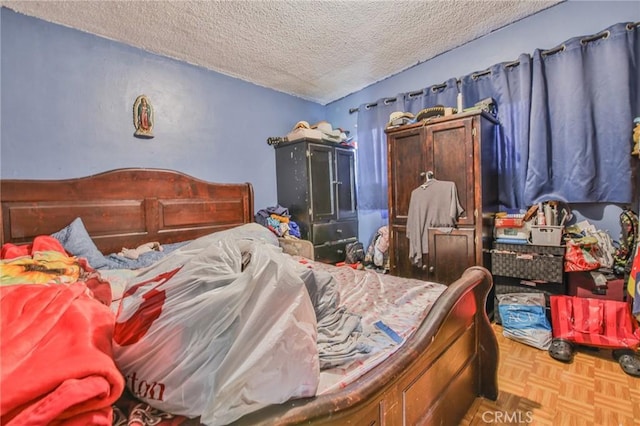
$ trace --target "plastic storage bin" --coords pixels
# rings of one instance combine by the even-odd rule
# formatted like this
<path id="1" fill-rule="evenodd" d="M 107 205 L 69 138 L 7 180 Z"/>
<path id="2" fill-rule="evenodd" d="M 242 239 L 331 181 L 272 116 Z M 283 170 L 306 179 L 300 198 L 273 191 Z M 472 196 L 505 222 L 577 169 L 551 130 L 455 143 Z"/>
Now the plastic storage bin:
<path id="1" fill-rule="evenodd" d="M 563 226 L 539 226 L 533 225 L 531 231 L 532 245 L 552 246 L 560 246 L 562 241 L 563 230 Z"/>

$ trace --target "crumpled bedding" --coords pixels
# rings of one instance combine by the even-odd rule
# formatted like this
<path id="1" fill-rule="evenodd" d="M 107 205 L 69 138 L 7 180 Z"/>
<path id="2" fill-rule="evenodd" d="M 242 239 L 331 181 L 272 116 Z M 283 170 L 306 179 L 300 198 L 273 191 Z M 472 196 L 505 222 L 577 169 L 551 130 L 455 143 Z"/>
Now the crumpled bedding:
<path id="1" fill-rule="evenodd" d="M 303 262 L 308 268 L 329 273 L 337 283 L 337 290 L 341 304 L 348 307 L 350 313 L 361 317 L 361 325 L 368 342 L 371 346 L 371 351 L 365 354 L 355 355 L 355 361 L 322 371 L 317 394 L 325 394 L 344 387 L 392 355 L 402 344 L 395 341 L 384 328 L 388 328 L 403 342 L 415 331 L 427 314 L 433 304 L 447 287 L 445 285 L 413 279 L 402 278 L 387 274 L 380 274 L 370 270 L 356 270 L 347 266 L 337 267 L 319 262 L 312 261 L 295 256 L 299 262 Z M 381 330 L 377 325 L 380 321 L 385 325 Z"/>
<path id="2" fill-rule="evenodd" d="M 273 313 L 279 309 L 289 309 L 307 299 L 315 320 L 313 353 L 316 358 L 316 366 L 304 373 L 300 370 L 289 378 L 298 387 L 279 400 L 261 401 L 255 405 L 251 403 L 252 393 L 241 387 L 231 385 L 232 381 L 244 375 L 244 379 L 251 379 L 254 370 L 272 377 L 261 384 L 271 397 L 274 389 L 280 390 L 283 380 L 283 366 L 290 367 L 285 356 L 273 356 L 271 349 L 264 352 L 267 356 L 256 356 L 255 348 L 260 346 L 261 333 L 255 333 L 256 327 L 263 329 L 271 325 L 283 326 L 281 318 L 274 314 L 267 322 L 255 312 L 255 305 L 251 309 L 252 315 L 258 315 L 242 334 L 233 335 L 237 321 L 227 324 L 227 333 L 215 344 L 234 344 L 232 336 L 241 344 L 228 349 L 228 371 L 234 373 L 223 378 L 227 381 L 215 384 L 227 392 L 219 395 L 202 422 L 209 424 L 223 424 L 262 406 L 294 398 L 313 395 L 321 389 L 328 390 L 319 377 L 319 370 L 334 371 L 345 379 L 367 371 L 363 368 L 354 371 L 353 366 L 361 365 L 372 353 L 379 354 L 386 348 L 399 345 L 372 325 L 372 321 L 382 319 L 378 306 L 387 306 L 387 296 L 377 301 L 374 309 L 370 309 L 369 298 L 362 294 L 357 295 L 351 291 L 344 293 L 344 288 L 353 286 L 340 277 L 340 283 L 336 283 L 335 267 L 306 264 L 293 257 L 282 254 L 277 241 L 267 229 L 257 224 L 248 224 L 226 231 L 219 232 L 187 243 L 181 243 L 172 250 L 160 252 L 162 258 L 147 267 L 136 272 L 136 277 L 123 276 L 128 290 L 137 283 L 156 278 L 164 273 L 181 277 L 185 286 L 194 281 L 203 289 L 208 286 L 229 290 L 237 295 L 258 294 L 271 287 L 296 282 L 306 290 L 302 293 L 298 293 L 293 304 L 291 300 L 271 297 L 258 307 L 265 313 Z M 171 349 L 174 344 L 179 342 L 180 334 L 172 334 L 157 346 L 147 346 L 141 355 L 141 359 L 157 353 L 165 354 L 165 359 L 177 358 L 175 354 L 181 354 L 179 360 L 184 361 L 185 353 L 205 351 L 192 347 L 187 351 Z M 146 415 L 152 411 L 173 425 L 187 420 L 180 411 L 170 407 L 165 409 L 173 416 L 165 416 L 154 401 L 149 401 L 151 405 L 138 404 L 133 401 L 133 405 L 128 403 L 122 408 L 138 407 L 136 413 Z M 412 317 L 387 318 L 387 323 L 405 338 L 423 309 L 416 306 L 407 311 Z M 217 317 L 227 321 L 234 316 L 224 316 L 238 307 L 227 300 L 206 311 L 202 318 L 207 321 L 207 329 L 213 328 Z M 87 410 L 96 418 L 80 417 L 80 424 L 104 424 L 104 420 L 112 415 L 109 409 L 100 404 L 100 408 Z M 84 321 L 78 321 L 77 326 L 92 332 L 94 325 L 110 336 L 113 329 L 113 321 L 109 327 L 104 324 L 104 318 L 93 323 L 93 318 L 90 314 Z M 104 392 L 92 399 L 101 403 L 112 399 L 119 392 L 117 383 L 113 384 L 110 392 L 105 391 L 105 382 L 110 383 L 111 378 L 102 379 L 100 389 Z M 427 299 L 422 299 L 425 288 L 408 293 L 402 288 L 403 297 L 427 303 Z M 47 352 L 48 356 L 62 362 L 68 357 L 63 347 Z M 299 346 L 300 338 L 292 338 L 285 329 L 280 339 L 291 351 L 293 341 Z M 112 374 L 113 360 L 109 357 L 105 360 L 98 355 L 94 358 L 97 364 L 104 360 L 103 369 Z M 196 322 L 187 319 L 182 330 L 176 329 L 186 337 L 185 330 L 198 332 Z M 239 370 L 250 352 L 254 369 L 243 372 Z M 124 412 L 124 417 L 118 416 L 118 422 L 135 421 L 137 414 Z M 183 307 L 203 302 L 203 298 L 186 297 Z M 110 353 L 110 349 L 105 346 L 101 336 L 93 341 L 105 353 Z M 82 283 L 61 285 L 59 289 L 77 289 Z M 62 369 L 62 374 L 66 373 L 73 379 L 74 368 Z M 242 291 L 233 286 L 239 279 L 245 283 Z M 254 293 L 245 291 L 248 282 L 253 282 Z M 2 370 L 3 403 L 4 399 L 6 378 Z M 3 326 L 2 349 L 6 343 L 3 315 Z M 388 295 L 389 291 L 379 287 L 380 295 Z M 5 424 L 5 409 L 3 405 L 1 424 Z M 84 295 L 91 300 L 92 292 L 86 289 Z M 63 335 L 74 328 L 67 330 L 57 330 Z M 201 369 L 196 376 L 202 376 L 206 372 Z M 300 385 L 300 377 L 307 374 L 306 378 Z M 104 270 L 106 279 L 114 279 Z M 250 406 L 250 410 L 242 409 L 243 404 Z M 40 349 L 36 348 L 33 355 L 39 355 Z M 341 300 L 341 294 L 347 298 L 355 300 Z M 366 278 L 361 284 L 373 282 Z M 204 335 L 200 333 L 200 340 L 206 340 Z M 79 362 L 75 367 L 82 368 L 83 364 Z M 390 287 L 401 289 L 395 283 Z M 183 376 L 182 381 L 187 380 L 190 376 Z M 67 380 L 62 377 L 55 377 L 61 381 Z M 117 277 L 120 271 L 112 271 Z M 181 321 L 174 316 L 172 321 Z M 131 382 L 131 374 L 126 381 Z M 69 414 L 51 413 L 65 416 Z M 279 384 L 275 389 L 273 383 Z M 240 320 L 241 314 L 235 319 Z"/>
<path id="3" fill-rule="evenodd" d="M 191 417 L 200 416 L 203 423 L 209 425 L 223 425 L 264 406 L 316 394 L 319 372 L 314 310 L 303 282 L 290 267 L 291 260 L 283 256 L 279 248 L 253 239 L 238 239 L 235 233 L 222 231 L 195 240 L 177 250 L 140 274 L 127 286 L 117 316 L 114 337 L 114 356 L 117 364 L 127 379 L 127 387 L 140 400 L 169 413 Z"/>
<path id="4" fill-rule="evenodd" d="M 363 332 L 360 316 L 349 311 L 346 307 L 341 305 L 336 281 L 331 274 L 327 272 L 309 268 L 293 260 L 290 265 L 304 282 L 313 304 L 316 316 L 318 333 L 317 342 L 321 370 L 332 368 L 355 361 L 372 350 L 373 344 L 368 334 Z"/>
<path id="5" fill-rule="evenodd" d="M 59 283 L 72 283 L 78 281 L 83 270 L 88 268 L 87 262 L 68 255 L 61 244 L 54 238 L 47 236 L 37 236 L 32 244 L 24 245 L 17 245 L 10 243 L 4 244 L 0 253 L 0 257 L 2 261 L 2 268 L 0 278 L 0 284 L 5 285 L 28 283 L 36 284 Z"/>
<path id="6" fill-rule="evenodd" d="M 112 359 L 111 338 L 115 316 L 108 308 L 112 297 L 110 285 L 82 258 L 68 256 L 59 241 L 49 236 L 39 236 L 29 245 L 4 244 L 1 251 L 0 298 L 0 387 L 2 398 L 0 404 L 0 423 L 6 425 L 48 424 L 111 425 L 112 413 L 111 404 L 117 400 L 124 389 L 124 380 Z"/>
<path id="7" fill-rule="evenodd" d="M 4 244 L 0 252 L 0 286 L 26 284 L 67 284 L 83 281 L 95 299 L 108 306 L 112 301 L 111 287 L 108 281 L 104 280 L 100 274 L 90 266 L 86 259 L 68 255 L 62 245 L 54 238 L 50 236 L 37 236 L 31 245 L 15 245 L 11 243 Z"/>
<path id="8" fill-rule="evenodd" d="M 163 250 L 151 250 L 140 253 L 136 258 L 131 258 L 124 255 L 124 250 L 120 253 L 112 253 L 104 256 L 106 266 L 101 271 L 124 269 L 129 269 L 134 270 L 149 267 L 175 250 L 188 243 L 189 242 L 179 242 L 181 243 L 164 244 L 161 246 Z"/>
<path id="9" fill-rule="evenodd" d="M 2 326 L 0 330 L 0 383 L 2 397 L 0 403 L 0 423 L 7 426 L 56 424 L 75 425 L 110 425 L 112 421 L 112 405 L 120 396 L 124 388 L 124 380 L 112 359 L 111 344 L 114 316 L 108 307 L 94 299 L 91 292 L 83 282 L 78 282 L 67 285 L 51 285 L 29 284 L 0 286 L 0 314 Z"/>

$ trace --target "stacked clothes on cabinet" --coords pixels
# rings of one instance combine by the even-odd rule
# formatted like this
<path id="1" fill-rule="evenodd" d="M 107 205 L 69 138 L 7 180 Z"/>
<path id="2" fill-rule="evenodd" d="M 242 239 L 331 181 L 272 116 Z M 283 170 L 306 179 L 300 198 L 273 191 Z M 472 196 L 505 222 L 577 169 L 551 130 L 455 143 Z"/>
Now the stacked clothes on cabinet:
<path id="1" fill-rule="evenodd" d="M 296 222 L 292 221 L 288 209 L 279 205 L 259 209 L 259 211 L 255 214 L 254 221 L 266 227 L 279 237 L 288 238 L 301 238 L 300 230 L 298 225 Z"/>
<path id="2" fill-rule="evenodd" d="M 306 121 L 299 121 L 287 135 L 286 140 L 290 142 L 296 141 L 302 139 L 310 139 L 325 142 L 344 143 L 348 143 L 353 139 L 348 137 L 349 132 L 339 128 L 333 128 L 332 124 L 326 121 L 321 121 L 312 125 L 311 125 Z"/>

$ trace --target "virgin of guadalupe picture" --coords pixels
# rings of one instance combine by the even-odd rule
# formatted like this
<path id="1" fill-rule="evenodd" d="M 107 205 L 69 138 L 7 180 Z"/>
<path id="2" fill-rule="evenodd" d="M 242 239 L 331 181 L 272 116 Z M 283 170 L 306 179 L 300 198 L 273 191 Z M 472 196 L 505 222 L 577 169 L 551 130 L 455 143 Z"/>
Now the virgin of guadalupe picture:
<path id="1" fill-rule="evenodd" d="M 153 108 L 145 95 L 141 95 L 137 97 L 133 107 L 133 120 L 135 129 L 134 136 L 141 138 L 153 138 L 154 136 L 152 132 L 154 123 Z"/>

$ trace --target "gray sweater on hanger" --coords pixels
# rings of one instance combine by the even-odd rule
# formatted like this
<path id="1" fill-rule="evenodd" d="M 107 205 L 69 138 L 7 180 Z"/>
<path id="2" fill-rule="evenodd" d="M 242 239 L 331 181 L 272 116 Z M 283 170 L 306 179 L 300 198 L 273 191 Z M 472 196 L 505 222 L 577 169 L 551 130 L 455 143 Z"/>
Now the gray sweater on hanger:
<path id="1" fill-rule="evenodd" d="M 413 190 L 410 199 L 406 230 L 409 241 L 409 257 L 412 263 L 418 266 L 422 266 L 422 255 L 428 253 L 428 228 L 453 228 L 457 219 L 464 211 L 460 204 L 455 183 L 450 181 L 442 181 L 433 179 Z"/>

